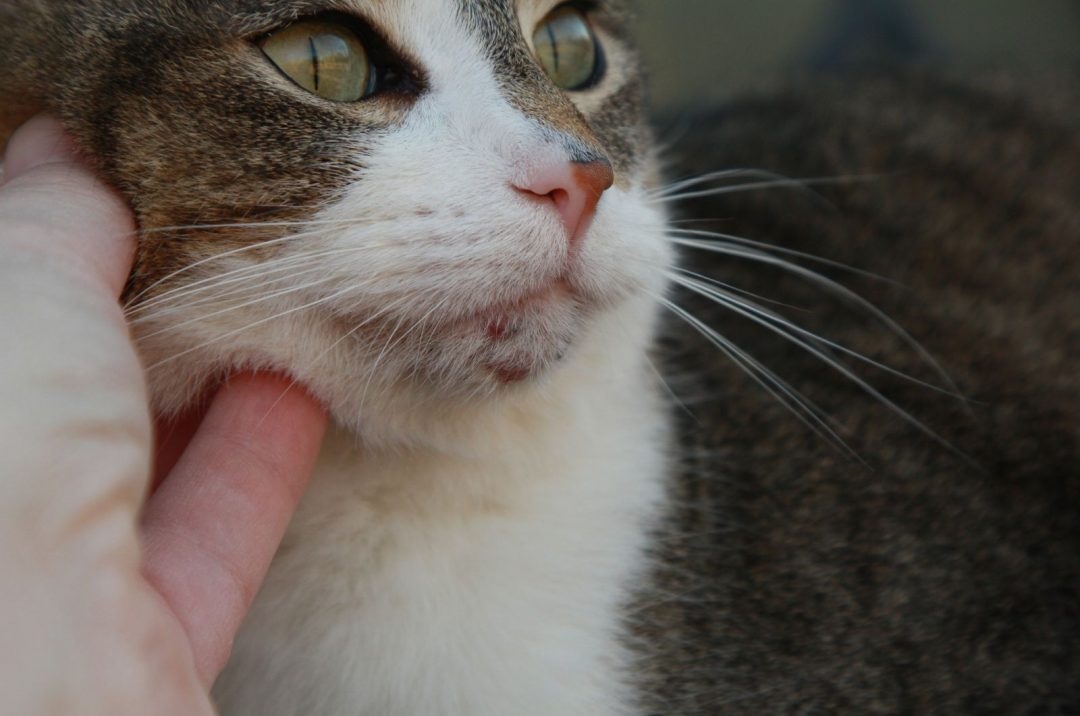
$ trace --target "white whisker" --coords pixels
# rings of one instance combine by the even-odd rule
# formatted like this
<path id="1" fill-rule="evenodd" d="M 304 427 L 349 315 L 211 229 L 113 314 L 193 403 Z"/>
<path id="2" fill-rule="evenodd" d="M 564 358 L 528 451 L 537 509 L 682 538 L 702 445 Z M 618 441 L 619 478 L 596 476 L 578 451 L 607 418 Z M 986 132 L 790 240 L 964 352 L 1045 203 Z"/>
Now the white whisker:
<path id="1" fill-rule="evenodd" d="M 690 279 L 674 274 L 669 274 L 669 278 L 678 284 L 727 308 L 776 332 L 810 350 L 812 348 L 785 331 L 790 331 L 803 336 L 812 342 L 819 343 L 908 382 L 959 400 L 964 400 L 963 396 L 954 393 L 947 389 L 922 380 L 891 367 L 845 346 L 810 331 L 780 315 L 752 302 L 744 301 L 720 288 L 704 284 L 713 282 L 708 278 L 694 276 L 701 280 Z"/>
<path id="2" fill-rule="evenodd" d="M 350 286 L 335 293 L 256 321 L 239 328 L 227 332 L 167 358 L 161 360 L 146 369 L 152 371 L 192 353 L 203 349 L 252 329 L 283 317 L 328 303 L 348 294 L 354 288 Z"/>
<path id="3" fill-rule="evenodd" d="M 684 190 L 710 182 L 724 180 L 747 178 L 758 180 L 778 181 L 791 181 L 791 178 L 765 170 L 755 169 L 731 169 L 712 172 L 703 175 L 687 178 L 670 183 L 649 191 L 647 195 L 651 197 L 665 197 Z"/>
<path id="4" fill-rule="evenodd" d="M 399 222 L 384 221 L 372 222 L 364 222 L 353 220 L 313 220 L 296 224 L 300 226 L 314 225 L 320 228 L 309 231 L 296 232 L 273 238 L 259 241 L 205 257 L 184 266 L 158 279 L 127 301 L 125 308 L 134 305 L 138 300 L 157 287 L 197 268 L 206 264 L 258 250 L 304 239 L 328 236 L 330 230 L 320 225 L 353 227 L 363 229 L 352 237 L 357 240 L 381 230 L 388 225 L 399 226 Z M 269 224 L 251 224 L 253 228 L 264 227 Z"/>
<path id="5" fill-rule="evenodd" d="M 141 336 L 141 340 L 148 340 L 157 336 L 175 331 L 194 324 L 202 322 L 287 295 L 293 294 L 317 287 L 336 280 L 336 276 L 324 276 L 318 280 L 260 295 L 251 300 L 231 305 L 213 312 L 188 319 L 151 333 Z M 157 314 L 140 318 L 135 323 L 152 321 L 157 318 Z M 351 289 L 372 283 L 369 281 L 348 287 Z"/>
<path id="6" fill-rule="evenodd" d="M 711 299 L 719 304 L 795 344 L 842 375 L 921 432 L 951 450 L 956 451 L 950 443 L 855 373 L 850 368 L 810 343 L 789 332 L 784 328 L 809 336 L 812 340 L 829 346 L 908 381 L 929 389 L 948 394 L 945 390 L 914 378 L 803 329 L 761 308 L 746 304 L 731 296 L 725 296 L 722 292 L 691 280 L 672 275 L 672 280 L 698 294 Z"/>
<path id="7" fill-rule="evenodd" d="M 236 283 L 260 281 L 265 277 L 292 270 L 297 266 L 320 259 L 338 255 L 359 253 L 363 251 L 390 246 L 391 242 L 376 243 L 353 247 L 335 248 L 309 252 L 272 259 L 242 267 L 192 282 L 176 288 L 165 291 L 129 310 L 129 316 L 144 312 L 163 302 L 174 302 L 188 296 L 215 290 L 219 287 Z"/>
<path id="8" fill-rule="evenodd" d="M 801 190 L 807 190 L 814 186 L 834 186 L 870 180 L 880 177 L 828 177 L 797 179 L 787 179 L 783 178 L 723 186 L 691 191 L 679 194 L 667 194 L 654 199 L 652 203 L 667 204 L 680 202 L 698 198 L 703 198 L 762 190 L 781 188 Z M 809 192 L 810 196 L 830 207 L 836 209 L 831 203 L 815 192 Z"/>
<path id="9" fill-rule="evenodd" d="M 155 281 L 127 301 L 125 308 L 132 306 L 142 297 L 157 287 L 173 279 L 208 263 L 268 247 L 324 233 L 325 232 L 300 232 L 257 242 L 216 254 L 209 256 L 186 265 L 166 275 Z"/>
<path id="10" fill-rule="evenodd" d="M 894 320 L 868 300 L 837 282 L 798 264 L 791 262 L 761 251 L 733 246 L 716 247 L 716 250 L 727 255 L 773 266 L 799 277 L 830 292 L 839 297 L 856 305 L 887 327 L 915 352 L 938 376 L 948 388 L 948 392 L 956 396 L 962 396 L 962 393 L 949 375 L 923 346 Z M 682 240 L 672 239 L 678 244 Z M 965 409 L 970 410 L 966 404 Z"/>
<path id="11" fill-rule="evenodd" d="M 874 280 L 897 286 L 903 286 L 894 280 L 839 262 L 815 255 L 731 234 L 691 229 L 669 229 L 674 236 L 668 237 L 681 246 L 719 253 L 723 253 L 724 242 L 747 246 L 766 252 L 796 257 L 835 268 Z M 699 237 L 703 239 L 715 239 L 720 241 L 708 241 L 692 238 L 681 237 Z"/>
<path id="12" fill-rule="evenodd" d="M 753 380 L 811 430 L 861 462 L 861 458 L 854 452 L 829 424 L 829 417 L 817 406 L 785 381 L 729 340 L 682 308 L 662 297 L 652 296 L 659 303 L 691 326 L 731 360 Z"/>
<path id="13" fill-rule="evenodd" d="M 137 232 L 140 236 L 144 236 L 162 233 L 174 233 L 188 231 L 209 231 L 233 229 L 285 228 L 321 225 L 351 225 L 365 223 L 355 219 L 304 219 L 292 221 L 257 221 L 242 223 L 210 223 L 166 226 L 141 229 Z"/>
<path id="14" fill-rule="evenodd" d="M 684 276 L 695 278 L 733 294 L 741 295 L 761 302 L 789 309 L 795 311 L 801 311 L 805 312 L 807 309 L 774 300 L 718 280 L 712 277 L 683 268 L 675 267 L 673 270 Z"/>
<path id="15" fill-rule="evenodd" d="M 219 302 L 256 291 L 265 291 L 269 287 L 317 272 L 325 273 L 325 269 L 313 260 L 301 262 L 267 271 L 252 271 L 246 276 L 236 276 L 231 279 L 203 286 L 193 291 L 176 294 L 162 300 L 150 302 L 128 314 L 132 323 L 144 322 L 148 315 L 154 320 L 161 316 L 184 312 L 209 303 Z"/>

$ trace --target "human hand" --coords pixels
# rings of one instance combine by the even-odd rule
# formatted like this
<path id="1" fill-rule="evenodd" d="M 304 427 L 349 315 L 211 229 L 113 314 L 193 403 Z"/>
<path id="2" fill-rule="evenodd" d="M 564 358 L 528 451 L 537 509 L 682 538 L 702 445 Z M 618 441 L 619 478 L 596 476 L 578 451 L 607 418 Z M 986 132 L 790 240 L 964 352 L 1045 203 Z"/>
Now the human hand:
<path id="1" fill-rule="evenodd" d="M 158 488 L 149 496 L 153 434 L 142 370 L 117 299 L 131 265 L 134 247 L 132 217 L 122 201 L 79 164 L 56 121 L 37 117 L 17 132 L 8 147 L 0 188 L 0 712 L 15 714 L 212 714 L 208 688 L 227 659 L 231 643 L 299 499 L 318 451 L 327 418 L 313 399 L 273 376 L 237 376 L 219 391 L 182 454 Z"/>

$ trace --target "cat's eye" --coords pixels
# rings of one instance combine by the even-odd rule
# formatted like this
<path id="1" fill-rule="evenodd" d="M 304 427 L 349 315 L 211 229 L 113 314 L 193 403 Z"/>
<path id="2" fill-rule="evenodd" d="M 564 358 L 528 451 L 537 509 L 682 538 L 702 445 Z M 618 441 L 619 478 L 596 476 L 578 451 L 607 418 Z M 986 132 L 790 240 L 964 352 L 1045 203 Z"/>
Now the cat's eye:
<path id="1" fill-rule="evenodd" d="M 376 75 L 363 43 L 351 30 L 340 24 L 319 20 L 308 20 L 293 24 L 266 37 L 261 44 L 261 49 L 280 71 L 301 87 L 324 99 L 341 102 L 355 102 L 369 96 L 374 92 Z"/>
<path id="2" fill-rule="evenodd" d="M 564 5 L 551 12 L 540 24 L 533 37 L 533 43 L 537 58 L 546 73 L 557 86 L 565 90 L 582 90 L 594 84 L 598 79 L 601 58 L 599 44 L 587 18 L 582 11 L 571 5 Z"/>

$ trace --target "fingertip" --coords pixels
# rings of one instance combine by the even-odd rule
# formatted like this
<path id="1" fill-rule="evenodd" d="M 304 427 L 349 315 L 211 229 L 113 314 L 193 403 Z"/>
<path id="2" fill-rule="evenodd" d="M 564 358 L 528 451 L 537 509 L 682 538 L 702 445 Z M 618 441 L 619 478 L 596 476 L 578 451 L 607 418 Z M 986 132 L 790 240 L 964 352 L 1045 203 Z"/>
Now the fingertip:
<path id="1" fill-rule="evenodd" d="M 234 375 L 224 384 L 218 398 L 227 402 L 237 411 L 239 419 L 243 419 L 256 428 L 272 420 L 275 425 L 287 426 L 302 434 L 321 434 L 328 419 L 324 406 L 296 381 L 281 373 L 247 372 Z M 253 435 L 260 435 L 264 431 L 254 430 Z"/>
<path id="2" fill-rule="evenodd" d="M 104 285 L 114 297 L 120 294 L 130 272 L 136 249 L 136 220 L 123 198 L 80 160 L 74 143 L 59 121 L 47 115 L 39 115 L 17 129 L 7 148 L 0 185 L 0 243 L 5 251 L 31 258 L 39 265 L 58 267 Z"/>
<path id="3" fill-rule="evenodd" d="M 279 474 L 280 486 L 297 502 L 305 487 L 309 473 L 307 468 L 296 470 L 297 466 L 312 464 L 319 451 L 328 424 L 328 415 L 325 407 L 294 379 L 280 373 L 246 372 L 232 375 L 213 399 L 212 404 L 222 419 L 220 423 L 236 431 L 235 439 L 244 441 L 251 450 L 275 466 L 295 466 Z"/>
<path id="4" fill-rule="evenodd" d="M 2 180 L 6 182 L 34 168 L 48 164 L 61 163 L 72 163 L 78 160 L 74 143 L 59 120 L 49 115 L 38 115 L 19 127 L 11 137 L 4 155 Z"/>

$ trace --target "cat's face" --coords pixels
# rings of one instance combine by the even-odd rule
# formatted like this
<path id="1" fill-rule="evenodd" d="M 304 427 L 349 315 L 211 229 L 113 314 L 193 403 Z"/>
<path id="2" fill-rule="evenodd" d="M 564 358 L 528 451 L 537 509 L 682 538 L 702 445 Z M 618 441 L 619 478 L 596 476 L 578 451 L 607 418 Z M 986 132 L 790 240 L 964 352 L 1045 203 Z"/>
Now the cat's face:
<path id="1" fill-rule="evenodd" d="M 327 401 L 341 420 L 355 421 L 366 406 L 405 398 L 432 404 L 485 398 L 538 385 L 598 335 L 641 334 L 669 258 L 659 212 L 646 194 L 654 173 L 641 105 L 641 84 L 622 0 L 560 5 L 558 0 L 339 0 L 335 2 L 174 1 L 153 4 L 111 2 L 66 9 L 50 21 L 72 33 L 63 65 L 80 67 L 73 82 L 54 77 L 59 110 L 134 203 L 143 233 L 129 293 L 131 318 L 161 407 L 176 409 L 210 376 L 244 365 L 288 370 Z"/>

